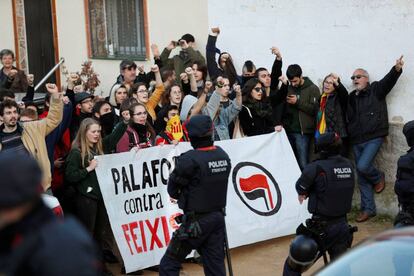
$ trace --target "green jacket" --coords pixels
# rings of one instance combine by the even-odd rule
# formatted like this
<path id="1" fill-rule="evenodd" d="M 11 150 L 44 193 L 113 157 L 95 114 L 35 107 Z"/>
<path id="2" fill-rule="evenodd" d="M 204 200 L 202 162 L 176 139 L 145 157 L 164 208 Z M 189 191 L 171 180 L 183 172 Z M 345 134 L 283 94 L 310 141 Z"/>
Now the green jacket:
<path id="1" fill-rule="evenodd" d="M 74 186 L 79 193 L 85 196 L 98 200 L 102 199 L 101 193 L 95 170 L 89 172 L 85 169 L 89 164 L 89 162 L 94 156 L 87 157 L 88 160 L 85 160 L 85 166 L 83 166 L 81 157 L 81 153 L 79 148 L 72 148 L 66 160 L 65 165 L 65 181 Z M 120 121 L 111 134 L 104 137 L 102 141 L 104 153 L 109 153 L 115 149 L 118 142 L 121 138 L 127 129 L 127 125 Z"/>
<path id="2" fill-rule="evenodd" d="M 296 95 L 298 100 L 295 105 L 289 104 L 286 103 L 283 118 L 283 124 L 287 132 L 294 133 L 310 134 L 314 134 L 316 125 L 316 116 L 319 106 L 320 94 L 319 89 L 308 77 L 304 77 L 304 84 L 301 86 L 296 88 L 291 86 L 288 87 L 288 95 Z"/>
<path id="3" fill-rule="evenodd" d="M 175 70 L 177 83 L 181 84 L 180 74 L 184 72 L 186 67 L 191 67 L 196 61 L 204 65 L 206 64 L 205 59 L 199 51 L 192 48 L 193 47 L 189 47 L 180 51 L 178 55 L 173 56 L 173 58 L 169 58 L 171 51 L 165 47 L 160 56 L 161 61 L 163 65 L 163 67 L 167 67 Z"/>

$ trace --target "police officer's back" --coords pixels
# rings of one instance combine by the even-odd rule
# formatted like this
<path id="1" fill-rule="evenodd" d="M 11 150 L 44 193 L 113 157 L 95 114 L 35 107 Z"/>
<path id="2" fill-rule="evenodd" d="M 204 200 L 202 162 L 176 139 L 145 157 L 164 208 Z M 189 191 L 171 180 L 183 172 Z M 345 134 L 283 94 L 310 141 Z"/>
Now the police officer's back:
<path id="1" fill-rule="evenodd" d="M 42 201 L 40 195 L 41 188 L 40 184 L 42 177 L 40 168 L 35 160 L 26 156 L 17 156 L 6 153 L 0 153 L 0 260 L 0 275 L 45 275 L 49 276 L 58 275 L 100 275 L 99 261 L 96 249 L 89 234 L 73 219 L 58 220 L 53 213 Z"/>
<path id="2" fill-rule="evenodd" d="M 223 210 L 226 206 L 227 186 L 231 165 L 228 155 L 219 147 L 213 145 L 213 125 L 210 117 L 203 115 L 197 115 L 191 118 L 187 126 L 191 143 L 194 149 L 182 154 L 178 159 L 175 168 L 170 176 L 168 184 L 168 192 L 172 199 L 178 199 L 178 205 L 184 212 L 180 228 L 175 231 L 166 253 L 160 263 L 160 275 L 179 275 L 180 264 L 193 249 L 197 249 L 203 259 L 205 275 L 225 275 L 224 256 L 224 247 L 225 227 Z"/>
<path id="3" fill-rule="evenodd" d="M 398 197 L 399 204 L 401 209 L 395 220 L 395 226 L 414 225 L 414 121 L 410 121 L 404 125 L 403 129 L 403 133 L 406 137 L 407 143 L 410 148 L 406 154 L 401 156 L 398 161 L 397 174 L 396 181 L 394 189 Z"/>
<path id="4" fill-rule="evenodd" d="M 285 262 L 284 275 L 298 275 L 307 269 L 320 257 L 327 251 L 332 259 L 335 258 L 344 252 L 351 246 L 352 240 L 352 231 L 348 224 L 346 216 L 349 211 L 350 213 L 354 186 L 354 170 L 351 161 L 346 158 L 339 155 L 341 143 L 339 137 L 333 133 L 328 133 L 320 136 L 316 141 L 316 149 L 320 152 L 321 158 L 312 162 L 306 166 L 296 184 L 300 204 L 304 199 L 309 198 L 308 207 L 308 211 L 312 214 L 312 218 L 306 221 L 306 226 L 300 225 L 297 230 L 298 237 L 292 242 L 289 257 Z M 315 243 L 318 245 L 317 249 L 311 245 Z"/>

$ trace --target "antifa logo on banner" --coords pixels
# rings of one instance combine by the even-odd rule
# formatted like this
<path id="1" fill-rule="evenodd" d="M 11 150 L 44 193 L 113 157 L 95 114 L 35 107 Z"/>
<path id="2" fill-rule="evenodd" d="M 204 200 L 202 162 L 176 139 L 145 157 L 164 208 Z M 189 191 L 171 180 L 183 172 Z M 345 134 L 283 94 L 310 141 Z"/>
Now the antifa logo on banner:
<path id="1" fill-rule="evenodd" d="M 252 162 L 241 162 L 235 166 L 232 176 L 233 185 L 237 194 L 241 200 L 250 210 L 259 215 L 264 216 L 270 216 L 278 212 L 282 202 L 280 189 L 276 181 L 269 171 L 260 165 Z"/>

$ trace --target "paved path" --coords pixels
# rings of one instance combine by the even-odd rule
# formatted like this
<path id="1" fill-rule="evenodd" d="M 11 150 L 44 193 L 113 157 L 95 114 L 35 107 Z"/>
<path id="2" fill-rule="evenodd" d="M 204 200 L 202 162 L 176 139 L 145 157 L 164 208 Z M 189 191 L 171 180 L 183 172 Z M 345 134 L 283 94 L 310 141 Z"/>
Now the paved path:
<path id="1" fill-rule="evenodd" d="M 253 276 L 282 275 L 282 270 L 285 259 L 288 253 L 288 249 L 293 236 L 288 236 L 237 248 L 231 250 L 234 274 L 236 276 Z M 391 223 L 378 220 L 374 222 L 356 223 L 352 223 L 350 224 L 358 226 L 359 230 L 354 236 L 354 241 L 353 245 L 355 245 L 361 241 L 384 230 L 392 227 Z M 186 276 L 203 276 L 204 274 L 201 266 L 196 264 L 183 264 L 184 268 L 179 275 Z M 302 275 L 310 275 L 323 265 L 323 260 L 319 260 L 310 270 Z M 119 266 L 112 266 L 111 269 L 116 275 L 119 275 Z M 158 273 L 149 271 L 144 271 L 144 275 L 153 276 L 158 275 Z"/>

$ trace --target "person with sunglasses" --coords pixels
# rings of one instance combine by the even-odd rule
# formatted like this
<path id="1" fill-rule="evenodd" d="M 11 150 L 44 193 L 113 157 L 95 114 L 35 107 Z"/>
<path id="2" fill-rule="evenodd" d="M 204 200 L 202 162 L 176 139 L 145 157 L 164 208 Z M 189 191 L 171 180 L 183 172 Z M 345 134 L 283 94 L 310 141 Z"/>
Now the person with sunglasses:
<path id="1" fill-rule="evenodd" d="M 259 79 L 253 78 L 246 82 L 246 83 L 242 90 L 243 100 L 243 104 L 242 109 L 239 114 L 239 118 L 241 127 L 244 135 L 249 136 L 259 135 L 263 134 L 270 133 L 276 130 L 272 118 L 272 108 L 270 104 L 267 100 L 264 86 Z"/>
<path id="2" fill-rule="evenodd" d="M 144 104 L 139 103 L 135 103 L 129 108 L 130 116 L 129 124 L 127 130 L 119 141 L 117 145 L 116 151 L 117 153 L 129 151 L 134 148 L 145 148 L 153 146 L 155 141 L 155 132 L 151 125 L 147 121 L 148 114 L 147 110 Z"/>
<path id="3" fill-rule="evenodd" d="M 368 72 L 360 68 L 356 69 L 351 77 L 355 90 L 350 93 L 348 101 L 347 114 L 349 139 L 353 149 L 358 175 L 358 180 L 361 197 L 361 212 L 356 219 L 357 222 L 363 222 L 376 215 L 376 209 L 373 192 L 379 193 L 383 191 L 385 187 L 385 182 L 384 173 L 378 170 L 373 164 L 374 159 L 388 133 L 389 126 L 386 99 L 387 94 L 391 91 L 401 74 L 404 63 L 402 55 L 386 76 L 379 81 L 370 83 Z"/>

